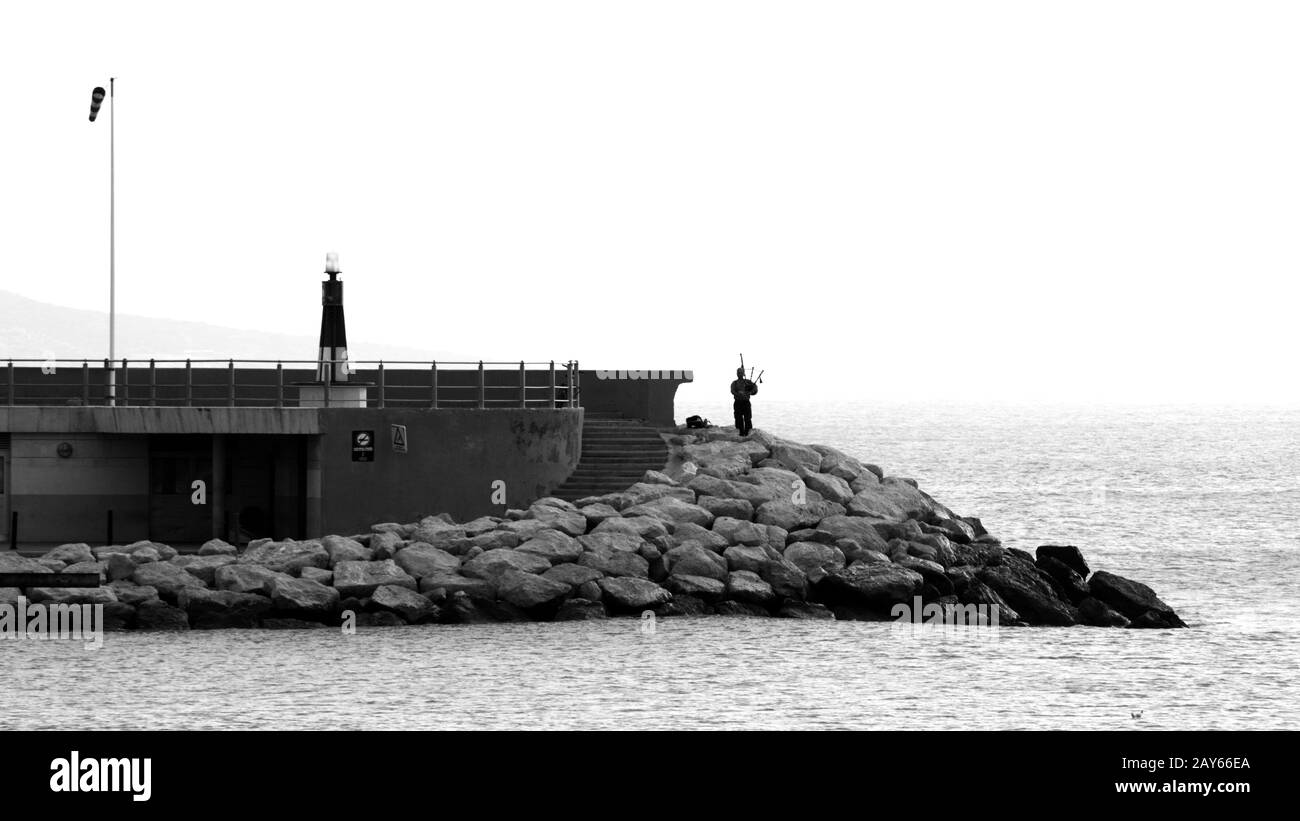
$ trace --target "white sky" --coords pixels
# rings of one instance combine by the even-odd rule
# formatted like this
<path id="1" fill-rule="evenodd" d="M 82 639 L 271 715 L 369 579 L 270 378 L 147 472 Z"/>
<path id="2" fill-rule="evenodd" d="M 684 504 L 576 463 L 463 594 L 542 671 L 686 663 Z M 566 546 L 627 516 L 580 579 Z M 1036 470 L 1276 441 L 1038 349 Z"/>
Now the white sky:
<path id="1" fill-rule="evenodd" d="M 0 75 L 6 79 L 0 131 L 0 288 L 78 308 L 107 309 L 108 121 L 87 122 L 90 88 L 117 76 L 118 311 L 314 335 L 325 251 L 341 253 L 353 358 L 365 359 L 364 340 L 530 361 L 576 357 L 591 368 L 693 368 L 699 383 L 681 396 L 724 395 L 738 352 L 768 372 L 760 397 L 1086 401 L 1300 401 L 1294 336 L 1300 207 L 1300 8 L 1293 3 L 1183 2 L 604 2 L 284 3 L 9 3 L 0 26 Z"/>

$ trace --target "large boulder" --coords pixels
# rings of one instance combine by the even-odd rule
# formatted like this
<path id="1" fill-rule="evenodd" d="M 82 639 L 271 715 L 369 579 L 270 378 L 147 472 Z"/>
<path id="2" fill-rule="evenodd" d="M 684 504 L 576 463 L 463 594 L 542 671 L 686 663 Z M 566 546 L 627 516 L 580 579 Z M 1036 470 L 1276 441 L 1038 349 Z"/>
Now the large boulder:
<path id="1" fill-rule="evenodd" d="M 726 539 L 728 543 L 733 545 L 738 544 L 759 545 L 767 543 L 768 535 L 765 527 L 752 522 L 724 517 L 720 517 L 713 522 L 713 532 Z"/>
<path id="2" fill-rule="evenodd" d="M 504 548 L 515 548 L 526 538 L 532 538 L 540 533 L 551 532 L 544 527 L 534 527 L 522 534 L 511 530 L 495 530 L 479 534 L 466 540 L 454 542 L 441 547 L 445 551 L 464 558 L 468 558 L 468 554 L 473 547 L 478 547 L 482 551 Z M 533 520 L 525 520 L 534 525 L 540 524 Z"/>
<path id="3" fill-rule="evenodd" d="M 540 532 L 551 529 L 547 522 L 536 519 L 522 519 L 502 523 L 494 533 L 513 533 L 517 540 L 515 544 L 536 536 Z M 491 534 L 482 534 L 476 539 L 484 539 Z"/>
<path id="4" fill-rule="evenodd" d="M 991 622 L 995 620 L 1000 624 L 1012 625 L 1024 623 L 1019 614 L 993 589 L 972 575 L 965 583 L 959 586 L 954 584 L 958 591 L 958 601 L 964 605 L 974 605 L 981 608 L 980 612 Z"/>
<path id="5" fill-rule="evenodd" d="M 1152 611 L 1169 622 L 1168 626 L 1177 627 L 1187 626 L 1177 616 L 1172 608 L 1161 600 L 1149 586 L 1105 571 L 1096 571 L 1089 580 L 1089 587 L 1094 597 L 1136 623 L 1137 619 Z"/>
<path id="6" fill-rule="evenodd" d="M 755 513 L 755 519 L 758 523 L 776 525 L 788 531 L 812 527 L 816 527 L 822 517 L 820 504 L 816 509 L 804 504 L 795 504 L 787 500 L 776 500 L 760 504 Z"/>
<path id="7" fill-rule="evenodd" d="M 276 610 L 299 616 L 319 618 L 331 616 L 337 611 L 340 600 L 340 595 L 337 589 L 309 579 L 283 576 L 278 578 L 272 583 L 271 600 Z"/>
<path id="8" fill-rule="evenodd" d="M 422 518 L 412 531 L 402 535 L 411 540 L 433 544 L 449 538 L 465 538 L 467 534 L 464 528 L 444 518 L 436 516 L 427 516 Z"/>
<path id="9" fill-rule="evenodd" d="M 182 590 L 177 604 L 186 611 L 192 629 L 253 628 L 258 626 L 261 618 L 272 608 L 272 602 L 264 596 L 248 593 L 238 593 L 224 590 L 212 591 L 200 587 Z"/>
<path id="10" fill-rule="evenodd" d="M 368 545 L 371 552 L 369 560 L 380 560 L 394 558 L 396 554 L 406 542 L 398 533 L 390 531 L 382 531 L 373 533 Z"/>
<path id="11" fill-rule="evenodd" d="M 743 474 L 755 464 L 768 456 L 768 449 L 758 442 L 746 441 L 713 441 L 686 445 L 680 449 L 681 458 L 696 465 L 699 473 L 726 479 Z"/>
<path id="12" fill-rule="evenodd" d="M 703 507 L 675 497 L 667 496 L 624 509 L 622 514 L 626 517 L 635 516 L 648 516 L 666 522 L 688 522 L 705 527 L 711 526 L 715 518 L 714 514 Z"/>
<path id="13" fill-rule="evenodd" d="M 293 575 L 306 566 L 313 566 L 327 569 L 331 567 L 330 555 L 320 541 L 312 540 L 303 541 L 288 540 L 280 542 L 266 542 L 254 547 L 251 543 L 247 550 L 238 557 L 238 563 L 260 566 L 273 571 Z"/>
<path id="14" fill-rule="evenodd" d="M 179 596 L 184 590 L 205 588 L 201 580 L 181 567 L 165 562 L 150 562 L 137 567 L 130 579 L 138 585 L 155 587 L 160 597 L 170 603 L 176 604 Z"/>
<path id="15" fill-rule="evenodd" d="M 682 596 L 696 597 L 705 601 L 718 601 L 725 595 L 727 586 L 724 581 L 710 577 L 681 574 L 669 576 L 663 584 L 664 588 L 671 592 L 675 598 Z"/>
<path id="16" fill-rule="evenodd" d="M 636 516 L 618 519 L 609 519 L 601 522 L 592 532 L 593 534 L 604 533 L 629 533 L 639 536 L 642 540 L 651 541 L 661 536 L 667 536 L 669 532 L 667 525 L 663 520 L 647 516 Z"/>
<path id="17" fill-rule="evenodd" d="M 598 571 L 605 576 L 649 578 L 649 561 L 638 553 L 623 551 L 609 551 L 598 550 L 583 552 L 578 560 L 578 564 Z"/>
<path id="18" fill-rule="evenodd" d="M 535 554 L 520 552 L 516 550 L 503 548 L 484 552 L 462 565 L 461 571 L 464 575 L 488 580 L 496 584 L 500 576 L 507 570 L 516 570 L 529 573 L 539 574 L 551 567 L 551 561 Z"/>
<path id="19" fill-rule="evenodd" d="M 855 495 L 847 481 L 837 476 L 812 472 L 800 474 L 808 488 L 820 494 L 825 500 L 843 505 L 848 503 Z"/>
<path id="20" fill-rule="evenodd" d="M 784 559 L 766 561 L 760 568 L 758 573 L 761 578 L 770 585 L 775 594 L 782 598 L 800 600 L 806 597 L 807 587 L 807 575 L 793 563 Z"/>
<path id="21" fill-rule="evenodd" d="M 621 517 L 621 513 L 610 505 L 602 503 L 587 504 L 578 510 L 586 517 L 588 529 L 593 529 L 606 519 Z"/>
<path id="22" fill-rule="evenodd" d="M 157 589 L 150 586 L 140 586 L 128 580 L 119 580 L 110 583 L 107 587 L 113 591 L 118 601 L 137 607 L 146 602 L 159 600 Z"/>
<path id="23" fill-rule="evenodd" d="M 104 604 L 118 601 L 115 591 L 109 587 L 87 588 L 33 587 L 27 590 L 27 597 L 30 602 L 37 603 L 80 605 L 85 604 L 89 605 Z"/>
<path id="24" fill-rule="evenodd" d="M 461 525 L 462 530 L 465 532 L 466 536 L 472 538 L 494 530 L 503 520 L 497 517 L 491 516 L 482 516 Z"/>
<path id="25" fill-rule="evenodd" d="M 817 540 L 829 544 L 836 544 L 843 539 L 852 539 L 860 548 L 888 554 L 889 550 L 888 544 L 870 520 L 850 515 L 836 515 L 823 518 L 817 525 Z"/>
<path id="26" fill-rule="evenodd" d="M 578 509 L 576 505 L 569 501 L 555 496 L 548 496 L 539 499 L 533 503 L 533 506 L 547 506 L 569 511 L 574 511 Z"/>
<path id="27" fill-rule="evenodd" d="M 406 524 L 391 522 L 373 524 L 370 529 L 373 536 L 382 533 L 389 533 L 394 535 L 403 540 L 411 537 L 417 525 L 415 524 Z M 371 544 L 372 549 L 375 545 Z"/>
<path id="28" fill-rule="evenodd" d="M 579 537 L 576 541 L 583 550 L 599 552 L 611 551 L 638 552 L 646 542 L 640 535 L 630 532 L 599 531 Z"/>
<path id="29" fill-rule="evenodd" d="M 707 495 L 719 498 L 742 499 L 755 506 L 776 499 L 790 500 L 791 492 L 788 486 L 778 492 L 766 486 L 743 481 L 723 479 L 700 473 L 688 483 L 688 487 L 701 496 Z"/>
<path id="30" fill-rule="evenodd" d="M 896 521 L 911 518 L 923 519 L 934 511 L 934 503 L 909 480 L 897 477 L 888 477 L 878 484 L 867 487 L 857 493 L 847 502 L 848 514 Z"/>
<path id="31" fill-rule="evenodd" d="M 696 543 L 689 542 L 669 550 L 663 557 L 666 568 L 671 575 L 691 575 L 712 578 L 725 582 L 729 568 L 726 559 L 714 552 L 706 549 Z"/>
<path id="32" fill-rule="evenodd" d="M 334 586 L 341 596 L 363 598 L 371 595 L 379 586 L 386 585 L 401 586 L 413 591 L 418 589 L 418 582 L 409 575 L 394 560 L 372 561 L 343 561 L 334 566 Z"/>
<path id="33" fill-rule="evenodd" d="M 794 472 L 783 468 L 769 467 L 755 468 L 740 479 L 745 482 L 766 489 L 770 494 L 770 500 L 787 501 L 793 503 L 809 503 L 822 501 L 822 497 L 814 490 L 807 488 L 806 483 Z"/>
<path id="34" fill-rule="evenodd" d="M 259 565 L 249 565 L 233 564 L 218 567 L 214 575 L 214 586 L 220 590 L 243 593 L 254 593 L 270 597 L 273 593 L 275 583 L 282 579 L 292 578 L 287 574 L 274 571 Z"/>
<path id="35" fill-rule="evenodd" d="M 757 573 L 766 562 L 772 560 L 774 556 L 769 554 L 769 550 L 766 546 L 734 545 L 727 548 L 723 554 L 729 570 L 734 571 L 743 570 Z M 776 553 L 775 557 L 779 557 L 781 553 Z"/>
<path id="36" fill-rule="evenodd" d="M 1062 563 L 1073 570 L 1083 579 L 1087 579 L 1091 571 L 1081 552 L 1078 547 L 1071 545 L 1067 546 L 1055 545 L 1043 545 L 1036 548 L 1035 555 L 1037 559 L 1052 558 Z M 981 524 L 979 535 L 986 535 Z M 978 518 L 974 522 L 979 523 Z"/>
<path id="37" fill-rule="evenodd" d="M 107 582 L 106 573 L 106 566 L 107 562 L 103 560 L 80 562 L 69 564 L 62 568 L 60 572 L 66 574 L 94 574 L 98 576 L 101 583 Z"/>
<path id="38" fill-rule="evenodd" d="M 572 587 L 568 584 L 530 573 L 526 573 L 514 570 L 506 570 L 501 576 L 498 583 L 498 594 L 501 598 L 518 607 L 529 609 L 546 605 L 559 600 L 571 593 Z"/>
<path id="39" fill-rule="evenodd" d="M 460 558 L 446 551 L 425 543 L 415 542 L 397 552 L 393 560 L 407 574 L 417 579 L 434 575 L 441 575 L 458 572 L 462 562 Z"/>
<path id="40" fill-rule="evenodd" d="M 837 476 L 850 483 L 859 476 L 865 469 L 859 460 L 831 447 L 815 444 L 810 446 L 822 455 L 818 470 L 822 473 Z"/>
<path id="41" fill-rule="evenodd" d="M 801 468 L 811 472 L 818 472 L 823 456 L 811 447 L 787 441 L 775 445 L 771 451 L 771 458 L 780 463 L 789 470 L 796 472 Z"/>
<path id="42" fill-rule="evenodd" d="M 1090 589 L 1088 583 L 1071 567 L 1050 555 L 1042 555 L 1034 562 L 1038 568 L 1056 581 L 1068 600 L 1076 606 L 1085 599 L 1090 598 Z"/>
<path id="43" fill-rule="evenodd" d="M 712 514 L 715 518 L 724 516 L 744 520 L 749 520 L 753 519 L 755 511 L 754 505 L 744 499 L 726 498 L 706 495 L 698 497 L 697 504 Z"/>
<path id="44" fill-rule="evenodd" d="M 583 546 L 571 536 L 560 530 L 547 530 L 524 542 L 516 549 L 520 552 L 532 554 L 545 559 L 552 565 L 575 561 L 583 554 Z"/>
<path id="45" fill-rule="evenodd" d="M 604 575 L 600 570 L 583 565 L 567 563 L 553 566 L 541 574 L 543 578 L 568 585 L 574 590 L 586 583 L 594 581 L 600 578 Z"/>
<path id="46" fill-rule="evenodd" d="M 81 562 L 92 562 L 97 560 L 89 545 L 82 543 L 62 544 L 50 550 L 45 554 L 43 558 L 62 561 L 69 565 Z"/>
<path id="47" fill-rule="evenodd" d="M 1043 577 L 1031 563 L 1017 561 L 980 569 L 976 577 L 995 591 L 1029 624 L 1038 625 L 1069 626 L 1076 623 L 1076 618 L 1067 605 L 1055 593 Z"/>
<path id="48" fill-rule="evenodd" d="M 603 578 L 597 581 L 606 603 L 623 611 L 638 611 L 657 606 L 671 600 L 672 594 L 657 584 L 645 579 L 624 577 L 622 578 Z"/>
<path id="49" fill-rule="evenodd" d="M 376 587 L 370 598 L 372 606 L 380 610 L 394 613 L 400 616 L 408 623 L 417 623 L 434 615 L 438 610 L 427 597 L 404 586 L 387 584 Z"/>
<path id="50" fill-rule="evenodd" d="M 911 603 L 913 597 L 920 593 L 925 580 L 920 573 L 894 564 L 859 564 L 830 573 L 818 584 L 818 588 L 825 591 L 824 599 L 886 611 L 896 603 Z"/>
<path id="51" fill-rule="evenodd" d="M 131 553 L 144 549 L 152 549 L 157 555 L 159 561 L 168 561 L 174 558 L 178 555 L 178 551 L 174 548 L 165 544 L 148 540 L 142 540 L 129 544 L 122 548 L 122 552 Z"/>
<path id="52" fill-rule="evenodd" d="M 1082 600 L 1078 606 L 1080 623 L 1090 626 L 1103 627 L 1128 627 L 1130 623 L 1129 619 L 1096 598 L 1089 597 Z"/>
<path id="53" fill-rule="evenodd" d="M 933 524 L 924 522 L 920 526 L 925 533 L 937 533 L 942 535 L 954 542 L 964 544 L 969 544 L 975 540 L 974 530 L 968 523 L 959 518 L 936 517 Z"/>
<path id="54" fill-rule="evenodd" d="M 209 540 L 202 545 L 196 553 L 200 556 L 221 555 L 236 556 L 239 552 L 237 547 L 228 543 L 223 540 L 214 538 Z"/>
<path id="55" fill-rule="evenodd" d="M 0 572 L 9 573 L 43 573 L 50 571 L 36 560 L 0 551 Z"/>
<path id="56" fill-rule="evenodd" d="M 829 574 L 843 570 L 846 565 L 846 557 L 838 547 L 817 542 L 797 542 L 787 546 L 783 554 L 784 559 L 791 563 L 805 574 L 810 582 L 816 584 Z"/>
<path id="57" fill-rule="evenodd" d="M 104 554 L 104 576 L 110 582 L 119 580 L 128 579 L 134 574 L 137 564 L 128 554 L 119 553 Z"/>
<path id="58" fill-rule="evenodd" d="M 662 471 L 650 469 L 645 471 L 640 481 L 649 484 L 658 484 L 675 485 L 680 484 L 673 478 Z"/>
<path id="59" fill-rule="evenodd" d="M 674 497 L 687 502 L 694 502 L 696 493 L 687 487 L 651 483 L 639 482 L 630 486 L 626 490 L 581 500 L 584 507 L 592 503 L 606 504 L 618 510 L 622 510 L 663 497 Z"/>
<path id="60" fill-rule="evenodd" d="M 327 535 L 320 540 L 321 545 L 329 555 L 329 562 L 331 567 L 342 561 L 372 561 L 372 551 L 356 540 L 346 537 L 334 535 Z"/>
<path id="61" fill-rule="evenodd" d="M 567 509 L 548 504 L 543 504 L 539 502 L 531 506 L 528 510 L 528 517 L 534 520 L 542 522 L 549 528 L 571 537 L 583 535 L 587 531 L 588 523 L 585 515 L 571 505 Z"/>
<path id="62" fill-rule="evenodd" d="M 909 555 L 901 557 L 895 561 L 896 564 L 921 574 L 927 584 L 935 588 L 939 595 L 944 596 L 952 595 L 956 592 L 953 582 L 946 574 L 943 566 L 936 562 Z"/>
<path id="63" fill-rule="evenodd" d="M 215 574 L 218 568 L 236 563 L 235 556 L 224 554 L 211 554 L 203 556 L 193 555 L 179 556 L 170 563 L 179 566 L 198 578 L 208 587 L 215 587 Z"/>
<path id="64" fill-rule="evenodd" d="M 729 574 L 726 586 L 726 595 L 728 599 L 762 606 L 766 606 L 774 602 L 777 598 L 771 586 L 756 573 L 748 570 L 737 570 Z"/>
<path id="65" fill-rule="evenodd" d="M 675 528 L 670 541 L 670 547 L 676 547 L 689 542 L 694 542 L 707 549 L 721 553 L 730 543 L 724 536 L 713 531 L 690 523 L 682 523 Z"/>

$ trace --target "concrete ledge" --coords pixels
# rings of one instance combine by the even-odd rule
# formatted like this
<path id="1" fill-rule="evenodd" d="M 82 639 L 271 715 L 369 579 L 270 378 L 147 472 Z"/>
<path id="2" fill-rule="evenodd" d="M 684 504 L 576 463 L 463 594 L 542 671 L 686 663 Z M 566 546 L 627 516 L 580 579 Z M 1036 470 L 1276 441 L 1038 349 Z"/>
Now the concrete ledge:
<path id="1" fill-rule="evenodd" d="M 23 433 L 180 434 L 290 434 L 315 435 L 321 432 L 319 410 L 310 408 L 196 407 L 15 406 L 0 408 L 0 432 Z"/>

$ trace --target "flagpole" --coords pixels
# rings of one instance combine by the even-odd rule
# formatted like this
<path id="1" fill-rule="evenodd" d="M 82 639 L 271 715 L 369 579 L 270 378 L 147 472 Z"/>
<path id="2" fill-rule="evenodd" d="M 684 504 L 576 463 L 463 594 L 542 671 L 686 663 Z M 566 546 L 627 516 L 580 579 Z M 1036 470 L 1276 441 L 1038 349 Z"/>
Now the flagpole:
<path id="1" fill-rule="evenodd" d="M 116 363 L 115 358 L 115 128 L 115 107 L 113 102 L 114 78 L 111 77 L 109 94 L 110 126 L 110 314 L 109 323 L 110 327 L 109 352 L 110 367 L 109 374 L 109 405 L 116 405 L 115 378 Z"/>

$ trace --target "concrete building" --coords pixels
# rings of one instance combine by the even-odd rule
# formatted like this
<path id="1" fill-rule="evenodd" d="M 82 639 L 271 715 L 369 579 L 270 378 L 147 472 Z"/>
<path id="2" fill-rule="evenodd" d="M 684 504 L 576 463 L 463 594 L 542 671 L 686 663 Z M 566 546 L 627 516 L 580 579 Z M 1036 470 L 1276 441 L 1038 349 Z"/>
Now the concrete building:
<path id="1" fill-rule="evenodd" d="M 348 361 L 337 262 L 331 258 L 323 288 L 322 346 L 316 361 L 7 361 L 0 413 L 0 544 L 31 549 L 68 542 L 121 543 L 149 539 L 175 545 L 199 544 L 215 536 L 237 544 L 261 537 L 292 538 L 364 532 L 376 521 L 410 521 L 445 510 L 461 520 L 523 506 L 557 489 L 574 471 L 581 456 L 585 412 L 660 427 L 673 425 L 673 395 L 689 371 L 583 372 L 576 362 L 403 363 L 398 367 Z"/>

